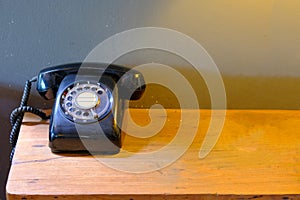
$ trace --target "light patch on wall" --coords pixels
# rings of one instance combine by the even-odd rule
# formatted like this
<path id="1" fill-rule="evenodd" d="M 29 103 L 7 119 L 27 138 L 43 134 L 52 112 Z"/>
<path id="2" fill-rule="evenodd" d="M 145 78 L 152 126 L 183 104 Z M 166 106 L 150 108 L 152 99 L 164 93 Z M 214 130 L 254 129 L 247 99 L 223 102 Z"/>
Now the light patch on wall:
<path id="1" fill-rule="evenodd" d="M 224 0 L 212 0 L 208 1 L 188 0 L 183 1 L 177 0 L 164 7 L 164 11 L 160 15 L 152 16 L 151 20 L 155 25 L 174 29 L 182 32 L 192 37 L 205 47 L 220 69 L 221 73 L 226 75 L 265 76 L 299 76 L 299 69 L 294 66 L 298 66 L 300 54 L 298 50 L 300 40 L 299 27 L 300 1 L 294 0 L 283 1 L 281 0 Z M 281 42 L 277 42 L 283 39 L 287 39 L 287 41 Z M 282 64 L 285 64 L 284 68 Z"/>
<path id="2" fill-rule="evenodd" d="M 287 0 L 283 1 L 281 0 L 277 0 L 274 4 L 272 19 L 271 36 L 272 50 L 273 72 L 278 76 L 285 72 L 286 75 L 290 76 L 299 77 L 300 75 L 300 12 L 300 1 L 294 0 Z"/>

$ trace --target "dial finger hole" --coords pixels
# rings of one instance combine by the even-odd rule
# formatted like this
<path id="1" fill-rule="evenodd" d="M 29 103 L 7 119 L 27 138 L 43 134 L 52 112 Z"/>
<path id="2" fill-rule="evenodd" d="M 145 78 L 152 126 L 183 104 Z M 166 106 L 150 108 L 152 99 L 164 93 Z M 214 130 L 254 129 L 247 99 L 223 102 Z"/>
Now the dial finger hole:
<path id="1" fill-rule="evenodd" d="M 83 115 L 84 116 L 86 117 L 89 116 L 89 112 L 84 112 Z"/>
<path id="2" fill-rule="evenodd" d="M 92 91 L 96 91 L 98 89 L 96 87 L 92 87 L 91 89 Z"/>
<path id="3" fill-rule="evenodd" d="M 103 93 L 103 91 L 102 90 L 98 90 L 97 94 L 98 93 L 100 95 L 104 94 Z"/>
<path id="4" fill-rule="evenodd" d="M 82 113 L 79 109 L 75 114 L 77 115 L 81 115 Z"/>

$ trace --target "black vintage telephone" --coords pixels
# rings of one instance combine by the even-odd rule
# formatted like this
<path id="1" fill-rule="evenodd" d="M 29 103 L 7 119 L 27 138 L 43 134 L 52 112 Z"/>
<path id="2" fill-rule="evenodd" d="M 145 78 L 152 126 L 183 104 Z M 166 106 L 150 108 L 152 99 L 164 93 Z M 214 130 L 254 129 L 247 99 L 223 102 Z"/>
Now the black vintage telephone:
<path id="1" fill-rule="evenodd" d="M 37 77 L 27 81 L 25 87 L 20 107 L 16 108 L 11 115 L 12 130 L 10 140 L 12 147 L 12 158 L 24 112 L 31 112 L 38 115 L 44 119 L 48 117 L 40 110 L 26 105 L 27 103 L 32 82 L 37 81 L 37 90 L 41 96 L 48 100 L 55 99 L 55 101 L 50 119 L 49 140 L 49 146 L 53 152 L 69 152 L 86 151 L 87 144 L 89 151 L 104 153 L 114 153 L 118 152 L 121 145 L 121 133 L 120 126 L 123 118 L 124 102 L 126 99 L 135 100 L 139 99 L 142 95 L 145 89 L 145 83 L 142 74 L 135 70 L 120 66 L 111 64 L 93 63 L 74 63 L 47 68 L 42 70 Z M 101 129 L 95 128 L 95 125 L 100 125 Z"/>

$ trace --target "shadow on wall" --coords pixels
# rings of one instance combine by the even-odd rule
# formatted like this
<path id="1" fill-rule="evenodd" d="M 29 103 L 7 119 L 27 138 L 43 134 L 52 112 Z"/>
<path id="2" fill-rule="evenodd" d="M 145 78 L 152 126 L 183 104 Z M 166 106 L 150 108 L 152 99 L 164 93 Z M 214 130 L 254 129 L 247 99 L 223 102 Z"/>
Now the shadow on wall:
<path id="1" fill-rule="evenodd" d="M 300 77 L 247 77 L 239 76 L 235 77 L 227 76 L 223 76 L 227 97 L 227 109 L 276 109 L 291 110 L 300 109 Z"/>
<path id="2" fill-rule="evenodd" d="M 232 76 L 223 76 L 227 99 L 227 109 L 284 109 L 288 110 L 295 109 L 300 109 L 300 78 L 292 77 L 254 77 Z M 129 103 L 131 107 L 138 107 L 148 108 L 155 103 L 158 103 L 162 105 L 166 108 L 180 108 L 179 104 L 174 94 L 168 89 L 158 85 L 150 85 L 146 90 L 145 95 L 138 101 Z M 199 104 L 199 108 L 210 108 L 210 95 L 203 79 L 198 77 L 198 79 L 192 78 L 189 79 L 198 99 Z"/>

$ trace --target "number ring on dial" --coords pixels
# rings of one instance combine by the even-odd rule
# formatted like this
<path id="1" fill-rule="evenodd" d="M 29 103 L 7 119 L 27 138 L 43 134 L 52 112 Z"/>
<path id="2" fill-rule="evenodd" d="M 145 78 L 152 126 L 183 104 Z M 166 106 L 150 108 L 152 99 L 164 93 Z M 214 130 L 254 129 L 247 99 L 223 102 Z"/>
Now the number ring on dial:
<path id="1" fill-rule="evenodd" d="M 110 91 L 104 84 L 98 83 L 91 83 L 88 81 L 84 82 L 78 82 L 71 85 L 65 89 L 61 97 L 60 102 L 61 107 L 67 118 L 71 120 L 76 122 L 80 122 L 84 123 L 97 121 L 103 118 L 110 112 L 112 107 L 113 99 L 112 95 Z"/>

